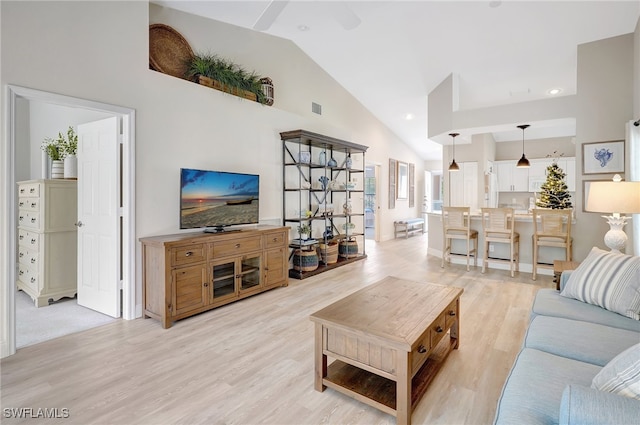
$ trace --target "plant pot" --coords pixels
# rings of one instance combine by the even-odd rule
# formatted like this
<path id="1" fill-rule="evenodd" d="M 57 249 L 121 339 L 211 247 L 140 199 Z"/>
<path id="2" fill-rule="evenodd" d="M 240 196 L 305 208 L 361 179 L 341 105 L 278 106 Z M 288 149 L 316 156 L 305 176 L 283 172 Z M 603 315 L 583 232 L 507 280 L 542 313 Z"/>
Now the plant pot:
<path id="1" fill-rule="evenodd" d="M 338 260 L 338 243 L 331 243 L 327 244 L 321 243 L 318 246 L 317 250 L 320 257 L 320 261 L 325 264 L 335 264 Z"/>
<path id="2" fill-rule="evenodd" d="M 64 177 L 64 162 L 61 160 L 54 160 L 52 161 L 51 172 L 51 179 L 63 179 Z"/>
<path id="3" fill-rule="evenodd" d="M 73 179 L 77 178 L 77 159 L 76 155 L 69 155 L 64 158 L 64 179 Z"/>

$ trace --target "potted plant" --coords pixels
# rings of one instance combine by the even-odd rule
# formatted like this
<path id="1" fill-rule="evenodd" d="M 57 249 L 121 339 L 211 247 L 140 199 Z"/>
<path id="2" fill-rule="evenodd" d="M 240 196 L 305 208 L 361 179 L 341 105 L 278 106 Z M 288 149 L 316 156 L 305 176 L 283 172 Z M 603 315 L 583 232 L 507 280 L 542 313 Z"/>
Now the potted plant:
<path id="1" fill-rule="evenodd" d="M 69 126 L 67 131 L 66 138 L 60 131 L 58 134 L 58 143 L 62 150 L 62 156 L 64 160 L 64 178 L 77 178 L 77 152 L 78 138 L 72 126 Z"/>
<path id="2" fill-rule="evenodd" d="M 268 100 L 263 90 L 261 79 L 253 72 L 249 73 L 246 70 L 230 61 L 213 54 L 206 54 L 198 53 L 189 58 L 187 65 L 187 70 L 185 76 L 188 79 L 210 87 L 258 102 L 263 104 L 267 104 Z"/>
<path id="3" fill-rule="evenodd" d="M 311 228 L 309 224 L 307 223 L 301 223 L 297 228 L 301 240 L 305 240 L 309 239 L 311 232 Z"/>
<path id="4" fill-rule="evenodd" d="M 51 170 L 51 178 L 53 179 L 64 178 L 64 165 L 62 160 L 64 149 L 60 144 L 59 139 L 45 138 L 41 145 L 41 149 L 46 152 L 49 157 L 52 161 Z"/>

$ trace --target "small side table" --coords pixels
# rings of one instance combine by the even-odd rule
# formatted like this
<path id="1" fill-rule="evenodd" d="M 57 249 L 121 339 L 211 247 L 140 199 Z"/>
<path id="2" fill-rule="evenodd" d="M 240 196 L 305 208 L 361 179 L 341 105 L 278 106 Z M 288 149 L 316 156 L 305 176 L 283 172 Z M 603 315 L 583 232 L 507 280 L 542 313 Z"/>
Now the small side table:
<path id="1" fill-rule="evenodd" d="M 553 264 L 554 276 L 553 280 L 556 284 L 556 289 L 559 290 L 560 288 L 560 277 L 563 271 L 574 270 L 579 266 L 580 262 L 570 261 L 554 260 Z"/>

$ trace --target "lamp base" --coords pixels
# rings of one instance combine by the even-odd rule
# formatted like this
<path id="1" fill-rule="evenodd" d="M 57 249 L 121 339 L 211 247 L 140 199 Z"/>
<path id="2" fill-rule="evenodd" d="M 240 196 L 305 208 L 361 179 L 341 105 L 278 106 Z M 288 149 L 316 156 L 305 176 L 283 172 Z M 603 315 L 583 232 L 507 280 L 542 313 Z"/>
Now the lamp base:
<path id="1" fill-rule="evenodd" d="M 623 217 L 609 216 L 603 216 L 607 221 L 610 226 L 610 230 L 605 234 L 604 241 L 606 246 L 610 248 L 612 252 L 621 253 L 621 249 L 625 248 L 628 238 L 623 229 L 626 223 L 628 217 L 622 216 Z"/>

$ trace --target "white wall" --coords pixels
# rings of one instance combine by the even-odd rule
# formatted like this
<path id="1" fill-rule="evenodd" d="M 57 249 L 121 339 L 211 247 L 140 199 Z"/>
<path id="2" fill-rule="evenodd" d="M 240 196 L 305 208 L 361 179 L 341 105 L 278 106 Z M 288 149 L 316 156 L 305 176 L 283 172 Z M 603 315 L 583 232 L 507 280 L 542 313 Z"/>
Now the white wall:
<path id="1" fill-rule="evenodd" d="M 261 219 L 282 218 L 281 165 L 282 158 L 279 132 L 303 128 L 369 146 L 367 161 L 382 165 L 382 188 L 388 183 L 388 157 L 416 164 L 416 206 L 410 210 L 405 202 L 396 202 L 396 209 L 389 211 L 386 189 L 380 193 L 382 240 L 393 237 L 393 218 L 420 215 L 424 165 L 413 152 L 308 57 L 289 41 L 136 1 L 124 2 L 23 2 L 1 1 L 0 6 L 2 107 L 6 105 L 6 83 L 136 109 L 136 237 L 178 232 L 179 167 L 190 167 L 259 173 L 261 177 Z M 148 69 L 148 26 L 151 21 L 162 21 L 184 34 L 195 49 L 211 50 L 274 79 L 276 103 L 268 107 L 153 71 Z M 5 203 L 14 187 L 2 189 L 0 240 L 5 241 L 10 222 Z M 323 116 L 310 113 L 311 101 L 323 104 Z M 14 156 L 3 137 L 1 149 L 5 158 Z M 10 167 L 2 160 L 0 173 L 3 177 Z M 8 264 L 4 258 L 0 275 L 5 277 Z M 6 116 L 2 114 L 2 132 L 7 132 Z"/>

